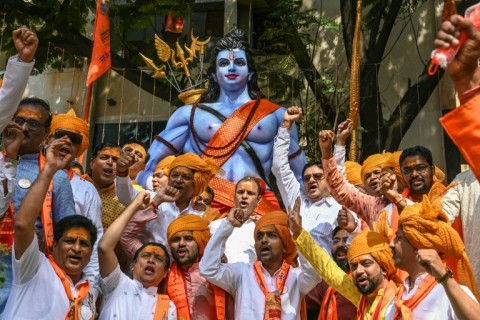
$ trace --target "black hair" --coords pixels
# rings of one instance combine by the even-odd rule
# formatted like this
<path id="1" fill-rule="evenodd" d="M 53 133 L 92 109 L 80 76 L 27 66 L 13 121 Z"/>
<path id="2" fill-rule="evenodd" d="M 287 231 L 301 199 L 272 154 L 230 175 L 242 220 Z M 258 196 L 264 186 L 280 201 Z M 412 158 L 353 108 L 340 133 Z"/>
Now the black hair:
<path id="1" fill-rule="evenodd" d="M 423 146 L 416 146 L 414 147 L 407 148 L 403 150 L 400 156 L 399 161 L 400 166 L 401 166 L 403 161 L 408 157 L 415 156 L 422 156 L 431 167 L 433 164 L 433 159 L 431 151 L 427 148 Z"/>
<path id="2" fill-rule="evenodd" d="M 213 188 L 211 188 L 211 187 L 207 185 L 206 190 L 205 188 L 205 192 L 209 193 L 212 197 L 212 201 L 214 200 L 215 194 Z"/>
<path id="3" fill-rule="evenodd" d="M 341 230 L 342 230 L 342 228 L 338 226 L 336 226 L 332 232 L 332 240 L 333 240 L 336 234 Z"/>
<path id="4" fill-rule="evenodd" d="M 261 96 L 260 90 L 257 81 L 257 73 L 251 49 L 244 31 L 240 29 L 234 29 L 218 41 L 212 52 L 212 54 L 209 67 L 207 71 L 208 83 L 207 91 L 203 95 L 200 102 L 214 102 L 218 100 L 220 93 L 220 88 L 218 84 L 215 80 L 216 68 L 216 59 L 220 51 L 238 49 L 245 51 L 249 73 L 251 73 L 251 77 L 248 81 L 248 92 L 251 99 L 255 99 L 259 96 Z"/>
<path id="5" fill-rule="evenodd" d="M 167 270 L 170 266 L 170 256 L 166 247 L 166 246 L 161 243 L 155 242 L 150 242 L 143 244 L 135 253 L 133 258 L 134 262 L 136 262 L 139 255 L 142 250 L 148 246 L 150 246 L 150 245 L 159 247 L 163 250 L 165 255 L 165 260 L 166 268 Z"/>
<path id="6" fill-rule="evenodd" d="M 18 107 L 19 109 L 21 106 L 30 105 L 39 106 L 43 108 L 47 115 L 46 120 L 44 126 L 48 128 L 49 126 L 50 128 L 52 120 L 53 115 L 52 117 L 51 109 L 49 103 L 45 100 L 35 97 L 26 97 L 21 100 Z"/>
<path id="7" fill-rule="evenodd" d="M 84 174 L 84 169 L 82 165 L 77 161 L 73 161 L 71 164 L 71 167 L 73 168 L 77 168 L 82 172 L 80 173 Z"/>
<path id="8" fill-rule="evenodd" d="M 302 179 L 304 175 L 305 170 L 311 167 L 316 166 L 322 169 L 323 169 L 323 167 L 322 162 L 318 161 L 312 161 L 314 162 L 310 162 L 305 165 L 302 170 Z"/>
<path id="9" fill-rule="evenodd" d="M 150 157 L 149 152 L 148 154 L 148 149 L 147 144 L 139 140 L 133 139 L 134 140 L 130 140 L 123 145 L 122 148 L 127 144 L 137 144 L 143 147 L 146 153 L 146 156 L 144 160 L 146 164 L 149 161 Z"/>
<path id="10" fill-rule="evenodd" d="M 53 229 L 54 231 L 54 238 L 55 242 L 58 242 L 65 232 L 73 228 L 84 228 L 89 232 L 92 249 L 97 239 L 97 229 L 91 220 L 81 215 L 74 214 L 63 218 L 55 224 Z"/>
<path id="11" fill-rule="evenodd" d="M 96 146 L 93 150 L 92 157 L 93 159 L 97 157 L 100 152 L 104 149 L 109 148 L 116 148 L 121 149 L 119 145 L 115 143 L 107 142 L 102 142 L 102 143 Z"/>
<path id="12" fill-rule="evenodd" d="M 257 178 L 250 176 L 245 176 L 236 183 L 235 188 L 235 193 L 237 189 L 239 184 L 244 181 L 253 181 L 257 186 L 258 191 L 258 195 L 256 196 L 260 197 L 261 196 L 263 192 L 262 187 L 260 183 L 257 179 Z"/>

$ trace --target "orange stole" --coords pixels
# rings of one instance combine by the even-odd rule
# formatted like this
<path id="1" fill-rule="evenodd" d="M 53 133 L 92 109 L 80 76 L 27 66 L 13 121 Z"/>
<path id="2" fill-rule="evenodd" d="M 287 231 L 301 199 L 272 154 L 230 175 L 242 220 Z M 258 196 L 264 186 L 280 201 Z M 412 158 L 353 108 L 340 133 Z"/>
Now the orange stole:
<path id="1" fill-rule="evenodd" d="M 252 100 L 240 107 L 227 118 L 213 136 L 205 149 L 204 149 L 202 157 L 204 158 L 208 155 L 212 155 L 216 165 L 221 167 L 229 158 L 232 153 L 237 149 L 250 132 L 253 127 L 262 119 L 269 114 L 275 112 L 280 106 L 273 103 L 266 99 L 261 99 L 257 109 L 253 110 L 256 100 Z M 255 112 L 248 125 L 243 131 L 242 128 L 249 116 L 254 110 Z"/>
<path id="2" fill-rule="evenodd" d="M 328 287 L 324 297 L 323 298 L 318 319 L 319 320 L 336 320 L 338 319 L 337 312 L 337 307 L 335 294 L 336 290 L 332 287 Z"/>
<path id="3" fill-rule="evenodd" d="M 168 295 L 164 295 L 160 294 L 157 293 L 157 298 L 154 316 L 153 320 L 167 320 L 168 318 L 169 303 L 170 299 L 169 299 Z"/>
<path id="4" fill-rule="evenodd" d="M 65 319 L 68 320 L 75 319 L 73 320 L 78 320 L 79 305 L 79 301 L 83 300 L 88 294 L 90 287 L 88 280 L 87 280 L 79 286 L 78 294 L 76 298 L 73 297 L 70 286 L 70 282 L 65 273 L 54 261 L 52 256 L 50 254 L 49 259 L 50 263 L 59 279 L 60 279 L 65 290 L 67 296 L 70 302 L 70 307 Z"/>
<path id="5" fill-rule="evenodd" d="M 45 246 L 44 251 L 46 256 L 49 256 L 52 252 L 53 248 L 54 236 L 53 230 L 52 211 L 53 186 L 53 180 L 51 180 L 44 200 L 42 208 L 40 218 L 41 216 L 41 222 L 44 229 Z M 39 155 L 39 171 L 41 171 L 45 165 L 46 161 L 45 157 L 41 152 Z"/>
<path id="6" fill-rule="evenodd" d="M 388 305 L 392 298 L 394 298 L 397 291 L 397 287 L 395 285 L 393 281 L 389 281 L 387 285 L 384 290 L 383 296 L 378 303 L 375 309 L 372 319 L 375 320 L 379 319 L 380 313 L 384 308 Z M 364 314 L 366 310 L 367 306 L 367 300 L 366 296 L 362 296 L 357 311 L 357 320 L 361 320 L 364 319 Z"/>
<path id="7" fill-rule="evenodd" d="M 404 285 L 400 286 L 396 295 L 394 305 L 395 303 L 396 311 L 393 319 L 397 319 L 412 320 L 412 310 L 426 297 L 437 284 L 437 283 L 434 277 L 428 274 L 422 281 L 413 296 L 409 299 L 405 301 L 402 300 L 403 293 L 405 289 Z"/>
<path id="8" fill-rule="evenodd" d="M 191 319 L 189 306 L 186 291 L 187 291 L 186 284 L 184 280 L 182 272 L 175 261 L 170 268 L 167 281 L 167 294 L 177 307 L 177 318 L 180 320 L 189 320 Z M 225 292 L 220 288 L 210 283 L 213 289 L 216 310 L 217 320 L 225 320 Z"/>

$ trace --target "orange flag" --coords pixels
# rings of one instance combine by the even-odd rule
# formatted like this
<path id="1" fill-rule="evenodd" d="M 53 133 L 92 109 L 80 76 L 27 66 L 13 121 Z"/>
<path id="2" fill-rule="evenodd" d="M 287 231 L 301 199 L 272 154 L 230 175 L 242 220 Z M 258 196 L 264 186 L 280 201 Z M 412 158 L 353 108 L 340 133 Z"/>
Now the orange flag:
<path id="1" fill-rule="evenodd" d="M 111 68 L 110 40 L 110 25 L 108 16 L 109 4 L 109 0 L 98 0 L 97 2 L 95 23 L 94 28 L 94 41 L 92 55 L 87 77 L 86 85 L 88 86 L 104 73 Z"/>

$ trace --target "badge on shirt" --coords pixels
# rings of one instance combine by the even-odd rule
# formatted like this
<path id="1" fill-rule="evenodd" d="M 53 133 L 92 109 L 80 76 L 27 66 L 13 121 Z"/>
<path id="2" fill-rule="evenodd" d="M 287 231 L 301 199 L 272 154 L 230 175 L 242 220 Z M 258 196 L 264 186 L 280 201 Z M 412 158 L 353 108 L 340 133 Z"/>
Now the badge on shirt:
<path id="1" fill-rule="evenodd" d="M 23 178 L 18 181 L 18 183 L 19 187 L 23 189 L 29 189 L 32 184 L 32 183 L 29 179 L 25 178 Z"/>

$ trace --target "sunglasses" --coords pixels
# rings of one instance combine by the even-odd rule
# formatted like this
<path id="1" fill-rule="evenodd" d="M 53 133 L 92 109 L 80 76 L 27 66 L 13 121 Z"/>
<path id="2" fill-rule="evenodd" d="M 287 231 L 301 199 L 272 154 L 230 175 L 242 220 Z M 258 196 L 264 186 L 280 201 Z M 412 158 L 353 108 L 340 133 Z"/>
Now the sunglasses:
<path id="1" fill-rule="evenodd" d="M 77 145 L 81 145 L 83 139 L 82 135 L 70 131 L 64 130 L 55 130 L 54 134 L 53 132 L 53 136 L 55 139 L 59 139 L 65 136 L 66 136 L 70 139 L 71 143 Z"/>

